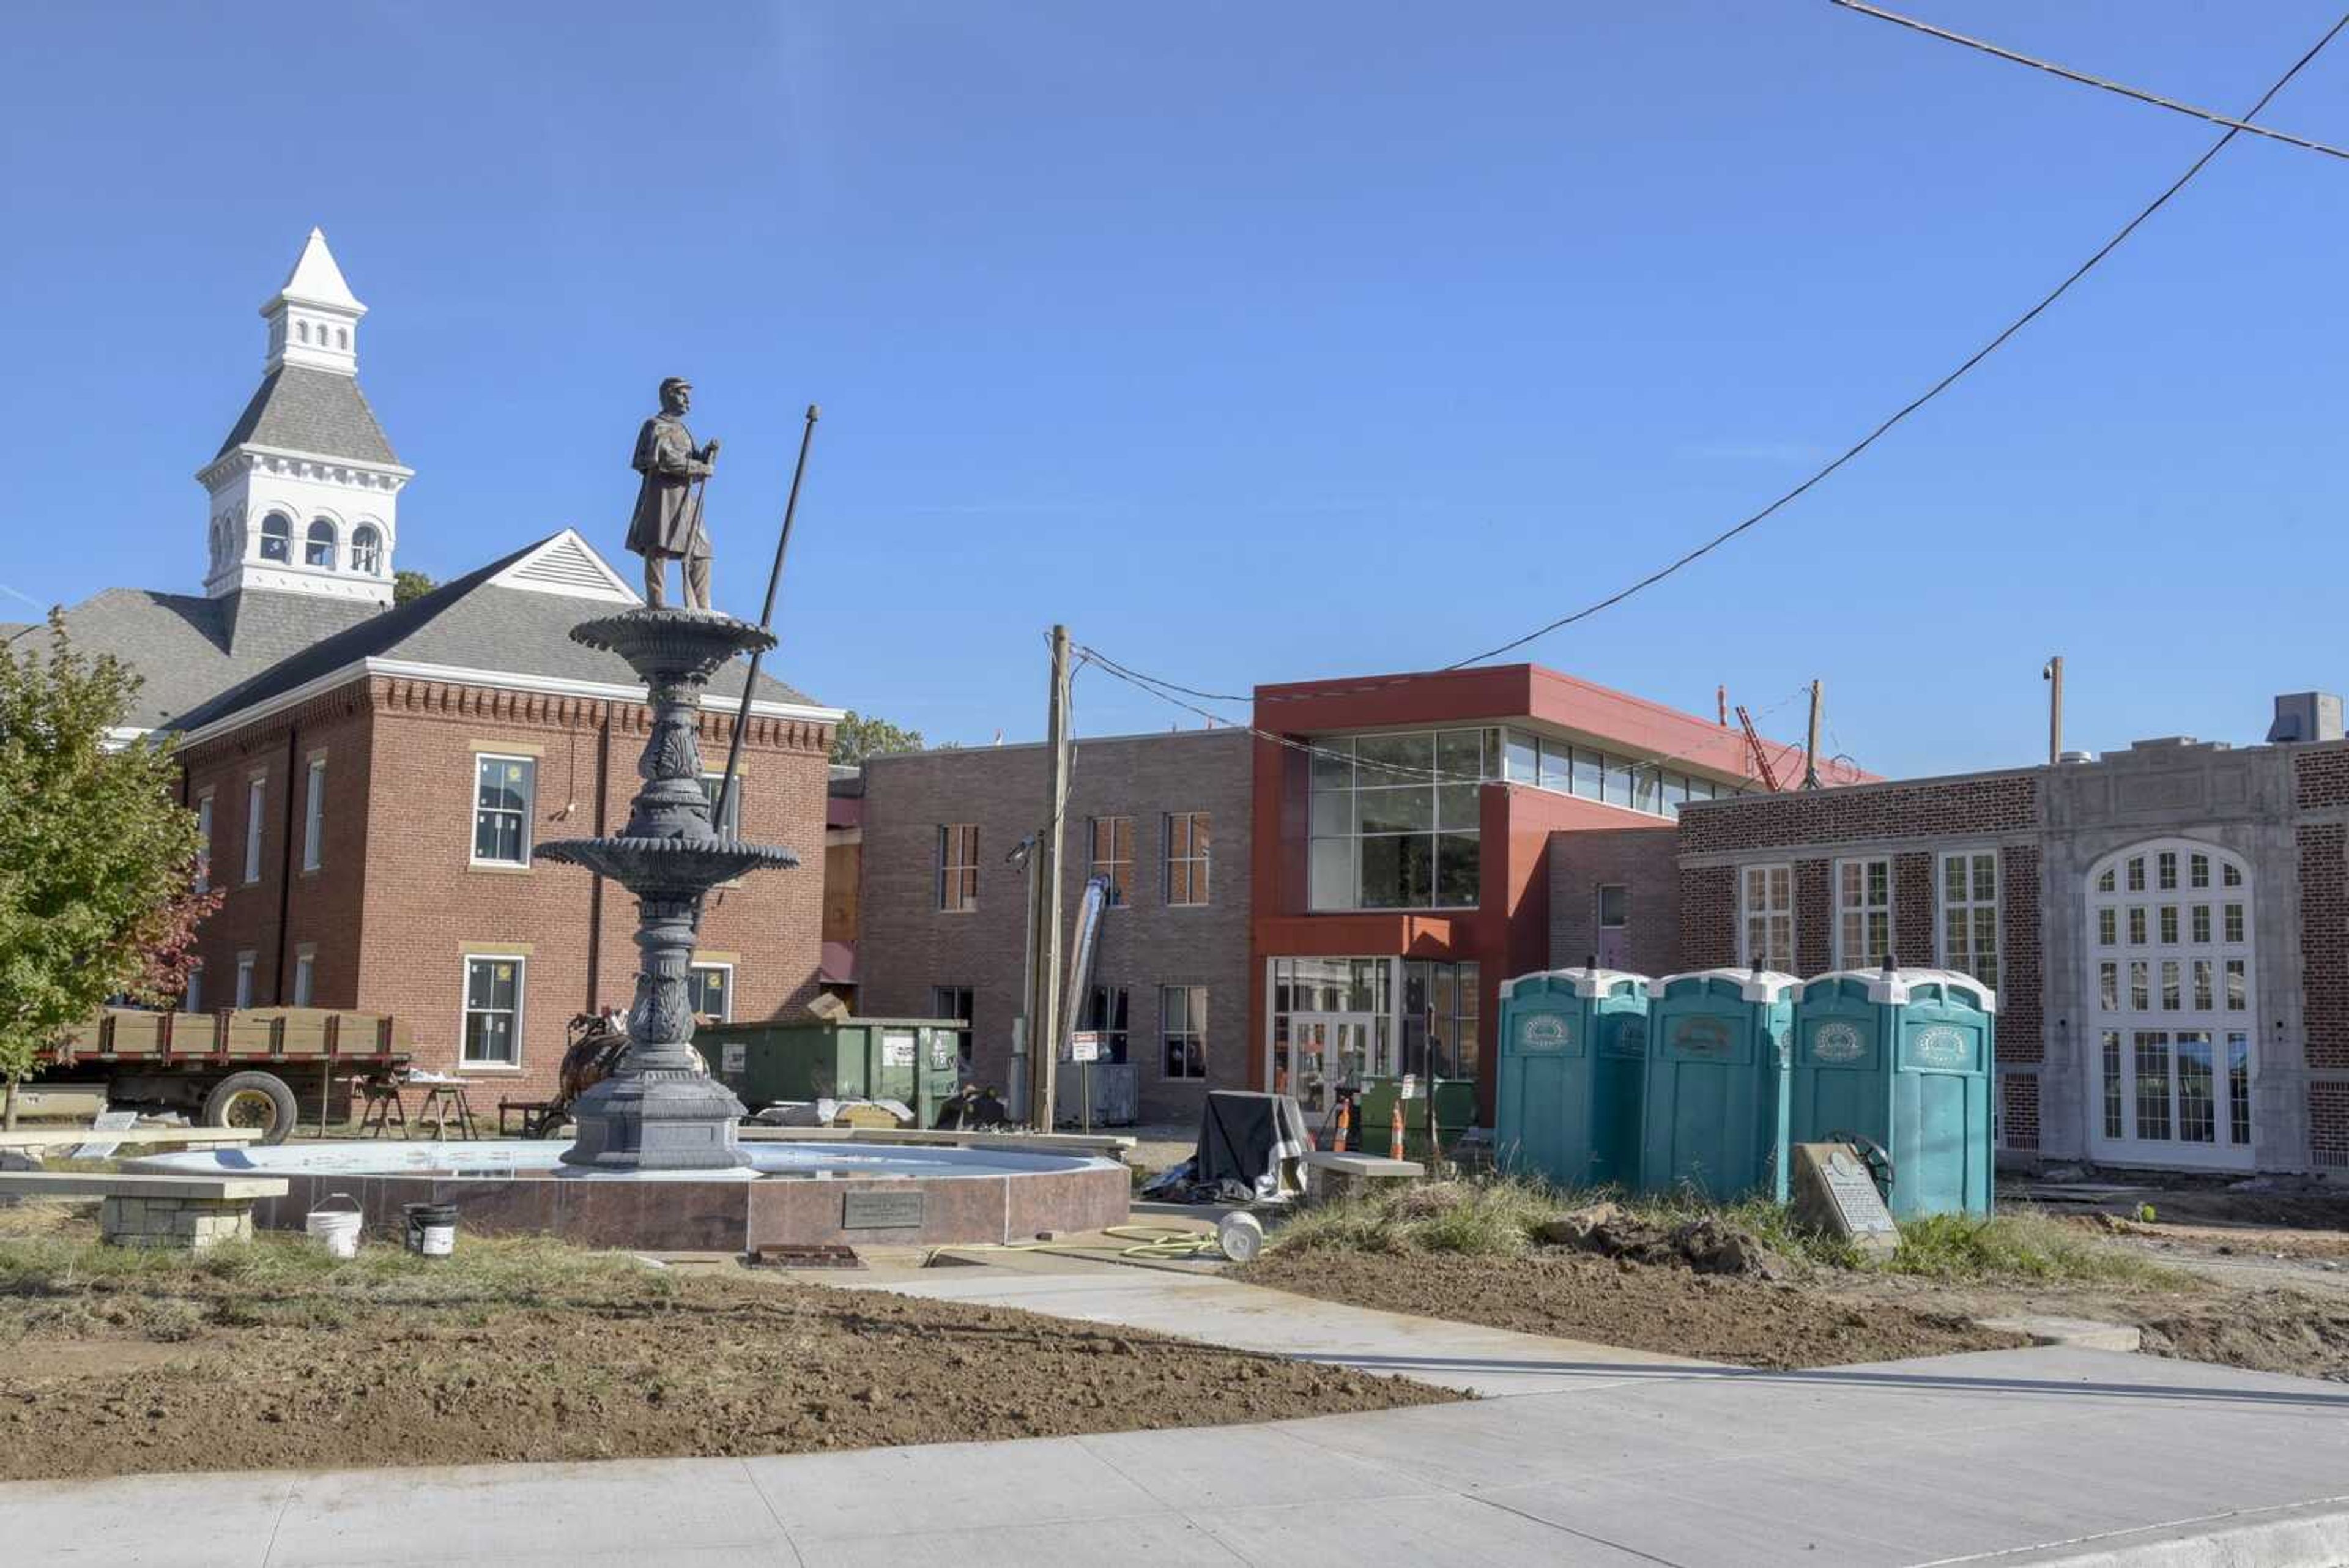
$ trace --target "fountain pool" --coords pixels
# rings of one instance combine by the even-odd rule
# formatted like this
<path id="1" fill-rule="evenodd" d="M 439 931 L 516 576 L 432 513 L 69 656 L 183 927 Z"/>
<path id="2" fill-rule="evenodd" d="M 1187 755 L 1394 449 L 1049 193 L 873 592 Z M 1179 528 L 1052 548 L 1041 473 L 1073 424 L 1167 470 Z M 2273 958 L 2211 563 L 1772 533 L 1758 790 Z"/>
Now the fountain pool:
<path id="1" fill-rule="evenodd" d="M 543 1233 L 587 1245 L 667 1251 L 750 1251 L 769 1245 L 921 1245 L 1011 1241 L 1122 1223 L 1128 1218 L 1129 1178 L 1123 1163 L 1107 1158 L 1003 1147 L 896 1147 L 830 1141 L 761 1141 L 742 1146 L 750 1165 L 715 1169 L 607 1170 L 564 1164 L 562 1142 L 504 1139 L 443 1143 L 333 1142 L 188 1152 L 128 1161 L 126 1169 L 155 1173 L 283 1176 L 290 1187 L 285 1198 L 257 1201 L 254 1220 L 264 1227 L 299 1230 L 311 1208 L 339 1193 L 358 1202 L 370 1231 L 396 1226 L 405 1203 L 454 1204 L 461 1230 L 483 1233 Z"/>

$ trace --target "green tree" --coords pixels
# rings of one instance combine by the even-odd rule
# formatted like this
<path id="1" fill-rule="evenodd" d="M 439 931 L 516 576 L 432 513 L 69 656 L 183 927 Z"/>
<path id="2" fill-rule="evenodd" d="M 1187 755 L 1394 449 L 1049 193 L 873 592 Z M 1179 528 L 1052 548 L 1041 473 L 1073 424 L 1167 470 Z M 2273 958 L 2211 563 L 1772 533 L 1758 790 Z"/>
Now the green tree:
<path id="1" fill-rule="evenodd" d="M 848 710 L 837 726 L 831 761 L 839 765 L 859 765 L 871 757 L 899 753 L 918 752 L 926 749 L 924 738 L 918 731 L 905 729 L 879 717 L 864 716 Z"/>
<path id="2" fill-rule="evenodd" d="M 128 718 L 139 679 L 110 656 L 88 657 L 71 648 L 61 617 L 52 613 L 46 650 L 23 639 L 0 647 L 0 1075 L 6 1083 L 6 1115 L 13 1119 L 16 1089 L 40 1050 L 68 1026 L 93 1016 L 113 994 L 157 1003 L 172 1000 L 184 982 L 188 933 L 209 902 L 191 891 L 199 848 L 195 815 L 171 799 L 178 771 L 165 746 L 142 740 L 109 749 L 108 734 Z"/>
<path id="3" fill-rule="evenodd" d="M 432 591 L 439 585 L 424 572 L 404 569 L 396 571 L 394 576 L 394 602 L 396 606 L 407 604 Z"/>

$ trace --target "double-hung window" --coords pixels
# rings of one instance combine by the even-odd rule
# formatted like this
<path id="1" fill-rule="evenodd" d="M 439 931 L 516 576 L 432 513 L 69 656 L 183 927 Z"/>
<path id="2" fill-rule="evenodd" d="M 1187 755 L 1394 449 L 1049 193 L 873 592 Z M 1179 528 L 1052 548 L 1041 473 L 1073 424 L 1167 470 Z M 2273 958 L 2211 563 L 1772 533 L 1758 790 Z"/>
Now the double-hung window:
<path id="1" fill-rule="evenodd" d="M 1839 967 L 1872 967 L 1885 961 L 1892 951 L 1891 867 L 1888 857 L 1841 860 L 1837 866 L 1837 962 Z"/>
<path id="2" fill-rule="evenodd" d="M 534 808 L 535 759 L 526 756 L 483 753 L 476 756 L 476 802 L 472 859 L 475 864 L 528 866 L 532 848 L 531 822 Z"/>
<path id="3" fill-rule="evenodd" d="M 1942 942 L 1940 958 L 1942 967 L 1967 973 L 1995 992 L 1999 979 L 1998 857 L 1992 849 L 1944 854 L 1941 857 L 1940 900 Z"/>
<path id="4" fill-rule="evenodd" d="M 203 1010 L 202 985 L 202 966 L 201 959 L 191 962 L 187 971 L 184 995 L 180 1010 L 188 1013 L 201 1013 Z"/>
<path id="5" fill-rule="evenodd" d="M 724 774 L 704 774 L 701 777 L 702 788 L 713 812 L 713 831 L 721 838 L 740 838 L 745 781 L 738 771 L 733 791 L 726 801 L 723 820 L 719 820 L 716 815 Z"/>
<path id="6" fill-rule="evenodd" d="M 243 880 L 247 886 L 260 881 L 266 787 L 266 775 L 256 775 L 249 780 L 246 808 Z"/>
<path id="7" fill-rule="evenodd" d="M 469 1067 L 518 1067 L 525 980 L 526 961 L 519 956 L 490 955 L 466 958 L 463 1021 L 460 1064 Z"/>
<path id="8" fill-rule="evenodd" d="M 1129 816 L 1093 817 L 1090 823 L 1091 855 L 1088 876 L 1106 877 L 1108 884 L 1106 905 L 1112 908 L 1129 904 L 1132 893 L 1133 848 L 1133 818 Z"/>
<path id="9" fill-rule="evenodd" d="M 236 956 L 234 995 L 234 1006 L 240 1009 L 251 1007 L 254 1000 L 254 980 L 258 955 L 252 951 L 241 951 Z"/>
<path id="10" fill-rule="evenodd" d="M 1163 1076 L 1171 1080 L 1204 1080 L 1206 1076 L 1206 988 L 1203 986 L 1162 986 Z"/>
<path id="11" fill-rule="evenodd" d="M 1792 867 L 1783 864 L 1747 866 L 1740 869 L 1740 957 L 1743 966 L 1792 973 L 1795 968 L 1795 924 Z"/>
<path id="12" fill-rule="evenodd" d="M 306 945 L 297 951 L 295 972 L 293 1004 L 298 1007 L 313 1006 L 316 962 L 315 949 Z"/>
<path id="13" fill-rule="evenodd" d="M 1164 867 L 1165 902 L 1171 906 L 1200 906 L 1209 903 L 1210 813 L 1201 812 L 1170 814 L 1165 820 Z"/>
<path id="14" fill-rule="evenodd" d="M 974 1036 L 971 1021 L 975 1018 L 973 988 L 966 986 L 934 986 L 931 991 L 931 1017 L 957 1020 L 963 1025 L 957 1033 L 957 1059 L 962 1069 L 968 1071 L 973 1059 Z"/>
<path id="15" fill-rule="evenodd" d="M 690 1010 L 698 1019 L 717 1023 L 730 1022 L 735 966 L 725 962 L 698 962 L 691 965 L 688 973 L 688 1002 Z"/>
<path id="16" fill-rule="evenodd" d="M 978 830 L 976 824 L 943 824 L 938 830 L 937 907 L 940 910 L 952 912 L 976 909 L 978 898 Z"/>
<path id="17" fill-rule="evenodd" d="M 310 759 L 306 774 L 303 870 L 318 871 L 322 861 L 326 771 L 326 760 L 322 756 Z"/>
<path id="18" fill-rule="evenodd" d="M 1101 1037 L 1097 1061 L 1106 1063 L 1123 1063 L 1128 1060 L 1129 1036 L 1129 994 L 1126 987 L 1092 987 L 1080 1016 L 1079 1032 L 1096 1033 Z"/>
<path id="19" fill-rule="evenodd" d="M 214 794 L 209 790 L 198 797 L 196 804 L 197 826 L 199 842 L 193 880 L 193 890 L 198 893 L 209 892 L 214 823 Z"/>

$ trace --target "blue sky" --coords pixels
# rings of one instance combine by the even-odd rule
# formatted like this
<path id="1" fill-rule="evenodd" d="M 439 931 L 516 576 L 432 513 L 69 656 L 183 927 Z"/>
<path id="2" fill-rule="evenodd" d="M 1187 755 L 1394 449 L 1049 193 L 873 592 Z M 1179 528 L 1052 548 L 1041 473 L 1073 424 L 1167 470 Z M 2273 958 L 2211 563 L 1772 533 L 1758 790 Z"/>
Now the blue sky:
<path id="1" fill-rule="evenodd" d="M 1205 688 L 1443 665 L 1621 586 L 1762 503 L 1932 380 L 2071 268 L 2209 143 L 2211 128 L 1959 50 L 1812 0 L 1764 4 L 919 4 L 849 0 L 673 10 L 574 4 L 46 7 L 21 14 L 0 65 L 5 422 L 19 434 L 0 487 L 0 584 L 47 603 L 117 584 L 196 590 L 206 512 L 193 478 L 258 379 L 264 300 L 317 223 L 370 310 L 361 378 L 416 481 L 402 499 L 400 565 L 448 576 L 567 523 L 617 558 L 633 483 L 626 452 L 662 374 L 697 381 L 696 429 L 729 449 L 710 497 L 722 605 L 754 615 L 804 403 L 825 405 L 781 613 L 781 671 L 817 695 L 969 743 L 1041 732 L 1043 630 L 1053 619 L 1130 664 Z M 1550 666 L 1705 712 L 1719 682 L 1760 711 L 1821 677 L 1837 747 L 1887 774 L 2026 763 L 2044 753 L 2044 657 L 2067 654 L 2072 744 L 2105 748 L 2155 733 L 2257 742 L 2274 691 L 2349 685 L 2341 648 L 2349 165 L 2244 138 L 2101 271 L 1971 379 L 1808 498 L 1669 584 L 1529 650 Z M 1916 15 L 2219 109 L 2240 111 L 2332 22 L 2324 4 L 1910 0 Z M 2311 66 L 2264 118 L 2316 139 L 2349 143 L 2349 39 Z M 1080 728 L 1093 734 L 1197 722 L 1092 671 L 1080 681 Z"/>

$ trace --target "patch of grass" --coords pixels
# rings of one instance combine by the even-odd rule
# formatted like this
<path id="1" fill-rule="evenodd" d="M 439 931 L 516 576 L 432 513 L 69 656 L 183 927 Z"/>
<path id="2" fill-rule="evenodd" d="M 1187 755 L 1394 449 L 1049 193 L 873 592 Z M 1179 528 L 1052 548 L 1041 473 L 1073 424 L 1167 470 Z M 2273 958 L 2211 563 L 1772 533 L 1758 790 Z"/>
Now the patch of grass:
<path id="1" fill-rule="evenodd" d="M 2194 1283 L 2193 1277 L 2128 1249 L 2099 1241 L 2075 1228 L 2040 1213 L 2029 1212 L 1986 1217 L 1941 1215 L 1903 1223 L 1899 1251 L 1881 1266 L 1889 1272 L 1950 1282 L 2014 1280 L 2055 1283 L 2179 1287 Z"/>
<path id="2" fill-rule="evenodd" d="M 1423 1251 L 1486 1256 L 1515 1256 L 1529 1249 L 1538 1226 L 1570 1211 L 1575 1203 L 1551 1188 L 1522 1179 L 1506 1179 L 1485 1181 L 1447 1181 L 1384 1189 L 1304 1208 L 1278 1228 L 1275 1244 L 1298 1251 L 1332 1250 L 1385 1253 Z"/>

